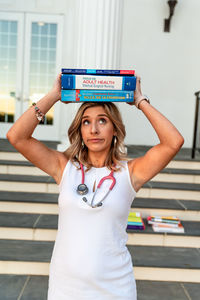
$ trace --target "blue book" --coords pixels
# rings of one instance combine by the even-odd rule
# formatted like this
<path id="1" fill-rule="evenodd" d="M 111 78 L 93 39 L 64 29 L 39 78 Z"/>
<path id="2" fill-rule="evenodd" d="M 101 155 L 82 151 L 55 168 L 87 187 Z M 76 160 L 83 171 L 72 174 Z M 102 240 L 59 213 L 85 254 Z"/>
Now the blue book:
<path id="1" fill-rule="evenodd" d="M 61 83 L 62 89 L 88 89 L 99 90 L 97 89 L 104 90 L 135 90 L 136 86 L 136 77 L 134 76 L 112 76 L 90 75 L 78 75 L 62 74 L 61 79 Z"/>
<path id="2" fill-rule="evenodd" d="M 128 223 L 127 228 L 127 229 L 134 230 L 144 230 L 144 226 L 130 225 Z"/>
<path id="3" fill-rule="evenodd" d="M 72 69 L 62 68 L 61 71 L 64 74 L 91 74 L 108 75 L 131 75 L 131 76 L 135 75 L 135 70 L 115 70 L 93 69 Z"/>
<path id="4" fill-rule="evenodd" d="M 96 90 L 81 90 L 77 89 L 79 90 L 61 90 L 61 101 L 66 102 L 70 101 L 71 102 L 133 102 L 134 100 L 134 91 L 124 91 Z"/>
<path id="5" fill-rule="evenodd" d="M 128 221 L 128 225 L 134 225 L 138 226 L 139 225 L 143 226 L 143 223 L 141 222 L 132 222 Z"/>

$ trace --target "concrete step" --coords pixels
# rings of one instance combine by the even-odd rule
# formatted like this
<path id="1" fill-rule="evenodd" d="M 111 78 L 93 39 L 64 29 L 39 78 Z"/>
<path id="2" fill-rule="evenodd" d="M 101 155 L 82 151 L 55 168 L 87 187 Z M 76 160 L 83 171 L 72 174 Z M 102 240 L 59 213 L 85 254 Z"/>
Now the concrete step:
<path id="1" fill-rule="evenodd" d="M 24 275 L 14 275 L 0 274 L 0 300 L 14 300 L 18 299 L 27 300 L 47 300 L 48 280 L 48 276 Z M 166 282 L 161 281 L 143 280 L 136 280 L 137 292 L 137 300 L 160 300 L 162 297 L 162 300 L 198 300 L 200 292 L 200 283 L 178 282 L 174 282 L 170 281 Z"/>
<path id="2" fill-rule="evenodd" d="M 11 174 L 26 175 L 45 176 L 47 176 L 47 173 L 44 172 L 38 168 L 34 166 L 30 163 L 26 161 L 21 162 L 23 161 L 17 162 L 19 161 L 13 161 L 1 160 L 0 162 L 0 166 L 1 174 Z"/>
<path id="3" fill-rule="evenodd" d="M 133 270 L 136 279 L 143 280 L 154 280 L 188 282 L 196 282 L 200 283 L 200 251 L 195 248 L 162 247 L 160 246 L 136 246 L 128 245 L 127 248 L 128 248 L 132 258 L 134 267 Z M 48 275 L 49 271 L 49 264 L 53 249 L 54 243 L 46 241 L 8 240 L 0 239 L 0 273 L 3 274 L 39 275 Z"/>
<path id="4" fill-rule="evenodd" d="M 200 184 L 190 183 L 163 182 L 150 181 L 144 185 L 137 194 L 138 197 L 158 198 L 165 199 L 172 199 L 189 200 L 193 200 L 200 201 Z M 4 191 L 9 190 L 16 191 L 33 192 L 58 193 L 58 186 L 53 179 L 49 176 L 38 176 L 26 175 L 4 174 L 0 174 L 0 191 Z"/>
<path id="5" fill-rule="evenodd" d="M 27 159 L 21 154 L 17 152 L 8 152 L 0 151 L 0 160 L 20 161 L 20 162 L 23 161 L 27 161 Z"/>
<path id="6" fill-rule="evenodd" d="M 4 213 L 0 212 L 0 239 L 15 239 L 22 240 L 45 241 L 55 241 L 56 236 L 57 232 L 58 222 L 58 215 L 33 214 L 13 213 Z M 181 221 L 185 229 L 185 234 L 169 233 L 157 233 L 153 231 L 151 226 L 147 224 L 146 218 L 144 220 L 145 226 L 145 230 L 131 230 L 127 229 L 128 237 L 127 245 L 142 245 L 177 247 L 195 247 L 200 248 L 200 222 L 188 221 Z"/>
<path id="7" fill-rule="evenodd" d="M 196 221 L 200 221 L 200 202 L 198 201 L 185 200 L 173 199 L 142 198 L 136 197 L 132 203 L 131 209 L 132 211 L 136 210 L 141 212 L 142 216 L 145 218 L 149 215 L 154 215 L 177 216 L 181 220 Z"/>
<path id="8" fill-rule="evenodd" d="M 54 193 L 39 193 L 17 192 L 13 192 L 1 191 L 0 196 L 1 212 L 17 212 L 33 214 L 51 214 L 58 215 L 58 194 Z M 200 221 L 200 201 L 170 199 L 142 198 L 136 197 L 132 203 L 131 211 L 140 211 L 145 219 L 149 215 L 166 215 L 168 216 L 175 215 L 182 220 L 195 221 Z"/>
<path id="9" fill-rule="evenodd" d="M 194 160 L 187 160 L 183 159 L 181 160 L 173 160 L 166 166 L 167 170 L 169 168 L 174 169 L 172 168 L 179 169 L 185 169 L 200 170 L 200 161 Z M 31 163 L 27 161 L 27 159 L 22 155 L 18 152 L 12 152 L 0 151 L 0 160 L 2 164 L 4 160 L 5 161 L 10 162 L 7 164 L 16 164 L 16 162 L 20 163 L 22 162 L 26 162 L 31 165 Z"/>
<path id="10" fill-rule="evenodd" d="M 196 162 L 190 161 L 191 162 L 185 161 L 171 161 L 161 172 L 161 173 L 178 174 L 189 174 L 200 175 L 200 162 Z M 29 167 L 33 167 L 37 169 L 39 168 L 37 168 L 24 157 L 19 153 L 14 153 L 7 152 L 2 155 L 2 152 L 0 152 L 0 157 L 4 155 L 4 158 L 0 159 L 0 167 L 8 165 L 6 166 L 10 167 L 12 166 L 25 167 L 23 166 Z M 15 156 L 15 154 L 19 154 L 19 158 L 18 160 L 14 160 Z M 9 158 L 10 157 L 14 159 L 6 159 L 7 154 Z M 185 168 L 182 167 L 185 165 Z"/>
<path id="11" fill-rule="evenodd" d="M 9 152 L 16 153 L 17 151 L 10 143 L 7 139 L 0 139 L 0 152 Z M 40 141 L 48 147 L 52 149 L 56 149 L 58 144 L 60 143 L 57 141 Z"/>
<path id="12" fill-rule="evenodd" d="M 200 182 L 200 170 L 184 169 L 166 168 L 163 170 L 157 175 L 153 178 L 153 181 L 174 182 L 190 183 L 194 183 L 199 184 Z M 16 161 L 4 160 L 0 160 L 0 166 L 1 174 L 9 174 L 28 175 L 43 176 L 47 176 L 47 174 L 38 168 L 37 168 L 27 161 Z"/>

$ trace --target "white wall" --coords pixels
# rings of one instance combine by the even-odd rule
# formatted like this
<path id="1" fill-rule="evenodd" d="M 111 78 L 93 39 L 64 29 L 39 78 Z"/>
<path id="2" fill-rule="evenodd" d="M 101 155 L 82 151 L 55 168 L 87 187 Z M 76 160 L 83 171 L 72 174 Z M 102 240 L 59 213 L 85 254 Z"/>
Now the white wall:
<path id="1" fill-rule="evenodd" d="M 200 60 L 199 56 L 200 50 L 200 0 L 179 0 L 175 8 L 175 12 L 171 22 L 171 31 L 167 33 L 163 31 L 164 25 L 164 19 L 169 15 L 167 1 L 161 0 L 124 0 L 124 18 L 121 49 L 121 68 L 133 68 L 142 78 L 142 89 L 151 99 L 152 104 L 168 118 L 180 131 L 185 139 L 184 147 L 191 147 L 193 138 L 195 99 L 194 93 L 200 89 L 199 73 L 200 67 Z M 151 127 L 146 120 L 143 114 L 135 109 L 123 105 L 123 115 L 127 130 L 127 135 L 126 142 L 129 144 L 141 144 L 152 145 L 158 141 Z"/>

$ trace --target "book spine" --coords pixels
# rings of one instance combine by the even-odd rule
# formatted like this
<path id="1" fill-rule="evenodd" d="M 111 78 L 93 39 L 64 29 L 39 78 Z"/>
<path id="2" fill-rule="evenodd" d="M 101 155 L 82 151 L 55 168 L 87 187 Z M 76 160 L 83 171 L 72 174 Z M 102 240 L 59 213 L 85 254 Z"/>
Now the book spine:
<path id="1" fill-rule="evenodd" d="M 170 216 L 170 218 L 164 217 L 154 217 L 152 216 L 150 217 L 151 216 L 147 217 L 148 222 L 149 221 L 156 222 L 162 222 L 178 224 L 180 221 L 177 217 L 176 220 L 174 217 L 173 220 Z"/>
<path id="2" fill-rule="evenodd" d="M 178 227 L 178 226 L 180 223 L 181 222 L 177 223 L 165 222 L 160 222 L 148 221 L 148 224 L 162 225 L 165 226 L 163 225 L 167 226 L 171 226 Z"/>
<path id="3" fill-rule="evenodd" d="M 141 222 L 137 222 L 139 221 L 135 222 L 133 221 L 129 222 L 128 220 L 128 225 L 138 225 L 142 226 L 144 224 Z"/>
<path id="4" fill-rule="evenodd" d="M 133 102 L 134 100 L 134 92 L 132 91 L 119 91 L 99 90 L 82 90 L 76 89 L 78 90 L 61 90 L 61 101 L 66 102 L 117 102 Z"/>
<path id="5" fill-rule="evenodd" d="M 138 230 L 136 229 L 144 230 L 145 229 L 144 226 L 128 225 L 127 224 L 127 229 L 133 229 L 131 230 L 135 229 Z"/>
<path id="6" fill-rule="evenodd" d="M 62 68 L 61 71 L 64 74 L 91 74 L 108 75 L 114 75 L 112 76 L 119 75 L 135 75 L 135 70 L 112 70 L 94 69 L 70 69 Z"/>
<path id="7" fill-rule="evenodd" d="M 176 228 L 180 225 L 178 224 L 173 224 L 163 223 L 159 223 L 149 222 L 148 224 L 150 225 L 162 227 L 172 228 Z"/>
<path id="8" fill-rule="evenodd" d="M 179 218 L 172 216 L 162 216 L 164 217 L 156 216 L 150 216 L 147 218 L 156 219 L 161 219 L 170 220 L 179 221 Z"/>
<path id="9" fill-rule="evenodd" d="M 95 89 L 106 90 L 135 90 L 136 86 L 136 77 L 134 76 L 114 76 L 116 77 L 111 76 L 89 75 L 78 75 L 62 74 L 61 79 L 61 83 L 62 89 L 92 89 L 97 90 Z"/>
<path id="10" fill-rule="evenodd" d="M 176 228 L 167 228 L 154 226 L 152 227 L 155 232 L 161 232 L 176 233 L 183 233 L 185 232 L 184 227 Z"/>

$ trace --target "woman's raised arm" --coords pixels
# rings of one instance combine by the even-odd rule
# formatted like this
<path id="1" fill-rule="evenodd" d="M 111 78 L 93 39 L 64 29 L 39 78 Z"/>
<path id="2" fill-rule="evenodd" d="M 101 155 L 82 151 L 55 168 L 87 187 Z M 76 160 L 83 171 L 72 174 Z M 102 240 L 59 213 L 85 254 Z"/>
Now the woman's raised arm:
<path id="1" fill-rule="evenodd" d="M 138 104 L 139 108 L 147 118 L 150 122 L 156 133 L 160 141 L 160 144 L 154 146 L 142 157 L 137 158 L 129 162 L 129 168 L 131 176 L 132 183 L 136 191 L 138 191 L 144 183 L 148 181 L 162 170 L 172 159 L 180 149 L 184 143 L 184 139 L 176 128 L 169 120 L 150 104 L 146 101 L 142 101 Z M 136 96 L 136 100 L 142 98 L 141 96 L 142 94 L 140 84 L 140 79 L 138 76 L 136 87 L 137 91 Z"/>
<path id="2" fill-rule="evenodd" d="M 24 156 L 31 162 L 36 166 L 51 176 L 59 183 L 60 181 L 63 168 L 67 161 L 63 153 L 57 151 L 49 148 L 41 142 L 32 137 L 32 135 L 36 127 L 40 123 L 36 116 L 34 106 L 32 106 L 17 120 L 7 133 L 7 137 L 10 143 Z M 53 87 L 51 91 L 40 100 L 37 102 L 37 106 L 43 114 L 46 114 L 51 107 L 61 98 L 61 72 L 57 77 Z"/>

